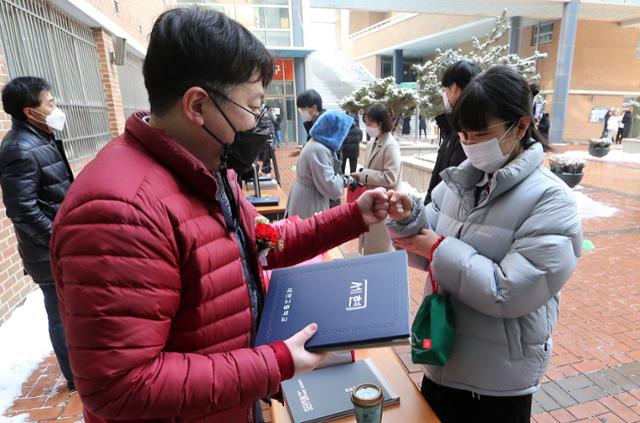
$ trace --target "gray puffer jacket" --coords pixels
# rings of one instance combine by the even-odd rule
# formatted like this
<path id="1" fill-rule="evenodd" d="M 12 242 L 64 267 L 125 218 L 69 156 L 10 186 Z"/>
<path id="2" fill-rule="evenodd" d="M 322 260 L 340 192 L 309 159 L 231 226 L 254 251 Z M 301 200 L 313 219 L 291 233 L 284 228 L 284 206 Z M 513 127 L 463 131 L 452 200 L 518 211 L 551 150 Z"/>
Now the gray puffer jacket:
<path id="1" fill-rule="evenodd" d="M 435 251 L 432 263 L 432 274 L 443 290 L 450 295 L 456 321 L 456 336 L 454 350 L 446 366 L 424 366 L 425 375 L 435 383 L 484 395 L 511 396 L 530 394 L 537 390 L 550 358 L 552 349 L 551 333 L 557 321 L 559 308 L 559 292 L 574 270 L 582 247 L 582 229 L 573 195 L 565 184 L 544 167 L 542 146 L 537 142 L 496 173 L 490 183 L 490 192 L 487 198 L 475 205 L 476 185 L 484 175 L 467 160 L 458 167 L 445 169 L 441 174 L 443 181 L 432 192 L 433 202 L 424 207 L 421 199 L 415 198 L 412 216 L 403 222 L 388 221 L 388 228 L 393 238 L 412 236 L 425 226 L 446 237 Z"/>

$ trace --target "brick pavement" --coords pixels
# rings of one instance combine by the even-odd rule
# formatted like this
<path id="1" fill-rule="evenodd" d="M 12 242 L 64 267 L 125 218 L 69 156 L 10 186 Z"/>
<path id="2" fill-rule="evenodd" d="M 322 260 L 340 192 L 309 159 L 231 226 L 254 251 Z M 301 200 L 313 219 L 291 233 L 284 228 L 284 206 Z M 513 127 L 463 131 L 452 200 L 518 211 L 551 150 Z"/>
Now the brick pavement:
<path id="1" fill-rule="evenodd" d="M 552 359 L 543 381 L 542 388 L 534 397 L 532 422 L 640 422 L 640 280 L 636 273 L 637 258 L 640 254 L 640 164 L 615 164 L 588 162 L 582 191 L 591 198 L 619 210 L 613 217 L 588 219 L 584 221 L 585 238 L 591 240 L 596 248 L 585 252 L 575 273 L 562 291 L 560 318 L 554 334 L 555 345 Z M 61 381 L 55 358 L 51 355 L 45 359 L 31 377 L 25 382 L 20 396 L 6 415 L 25 417 L 25 421 L 81 421 L 81 406 L 76 393 L 69 394 Z M 288 192 L 294 178 L 293 166 L 297 159 L 289 157 L 290 148 L 277 149 L 284 191 Z M 410 275 L 411 309 L 414 314 L 421 299 L 422 288 L 426 275 L 411 268 Z M 412 365 L 408 348 L 398 348 L 397 352 L 412 379 L 419 385 L 421 374 L 418 366 Z M 341 247 L 346 256 L 357 254 L 357 241 L 351 241 Z M 584 146 L 570 146 L 563 149 L 584 149 Z"/>

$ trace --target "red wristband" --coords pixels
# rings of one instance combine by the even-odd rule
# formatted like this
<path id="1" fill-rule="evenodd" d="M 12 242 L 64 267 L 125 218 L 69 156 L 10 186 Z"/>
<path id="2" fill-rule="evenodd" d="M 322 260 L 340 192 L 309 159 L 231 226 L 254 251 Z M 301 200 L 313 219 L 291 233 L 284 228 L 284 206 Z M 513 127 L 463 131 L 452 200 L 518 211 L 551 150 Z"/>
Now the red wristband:
<path id="1" fill-rule="evenodd" d="M 440 236 L 436 242 L 433 245 L 429 253 L 429 257 L 428 258 L 429 262 L 431 262 L 433 258 L 434 253 L 437 247 L 444 241 L 445 237 L 446 236 Z"/>

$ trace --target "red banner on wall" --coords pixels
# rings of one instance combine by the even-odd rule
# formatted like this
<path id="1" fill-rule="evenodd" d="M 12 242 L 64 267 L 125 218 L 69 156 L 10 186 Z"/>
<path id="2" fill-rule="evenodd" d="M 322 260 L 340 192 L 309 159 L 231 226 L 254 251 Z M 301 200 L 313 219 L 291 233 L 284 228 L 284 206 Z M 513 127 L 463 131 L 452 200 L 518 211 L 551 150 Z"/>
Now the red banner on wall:
<path id="1" fill-rule="evenodd" d="M 275 59 L 275 69 L 274 80 L 281 80 L 294 81 L 294 72 L 293 59 Z"/>

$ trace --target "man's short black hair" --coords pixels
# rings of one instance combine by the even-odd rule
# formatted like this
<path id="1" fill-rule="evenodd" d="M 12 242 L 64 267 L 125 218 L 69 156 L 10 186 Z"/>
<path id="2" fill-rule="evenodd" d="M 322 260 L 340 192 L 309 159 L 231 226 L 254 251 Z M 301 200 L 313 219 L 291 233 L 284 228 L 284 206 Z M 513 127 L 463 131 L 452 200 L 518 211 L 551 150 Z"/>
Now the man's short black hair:
<path id="1" fill-rule="evenodd" d="M 296 104 L 298 108 L 309 108 L 316 105 L 318 111 L 322 111 L 322 97 L 317 91 L 313 89 L 309 89 L 298 95 L 297 99 Z"/>
<path id="2" fill-rule="evenodd" d="M 26 121 L 27 118 L 22 111 L 26 107 L 37 107 L 41 105 L 41 95 L 43 91 L 51 91 L 50 84 L 44 79 L 37 77 L 19 77 L 10 81 L 4 88 L 2 92 L 3 110 L 13 118 L 19 120 Z"/>
<path id="3" fill-rule="evenodd" d="M 172 9 L 162 13 L 154 23 L 143 67 L 143 73 L 152 113 L 160 115 L 165 114 L 190 87 L 199 86 L 213 92 L 224 94 L 234 85 L 261 80 L 262 84 L 266 87 L 272 79 L 275 70 L 273 56 L 253 34 L 239 23 L 220 12 L 206 8 L 193 6 Z"/>
<path id="4" fill-rule="evenodd" d="M 481 72 L 481 68 L 475 63 L 465 60 L 461 60 L 449 66 L 445 71 L 442 77 L 441 83 L 443 87 L 451 87 L 454 82 L 461 90 L 465 88 L 470 81 Z"/>

